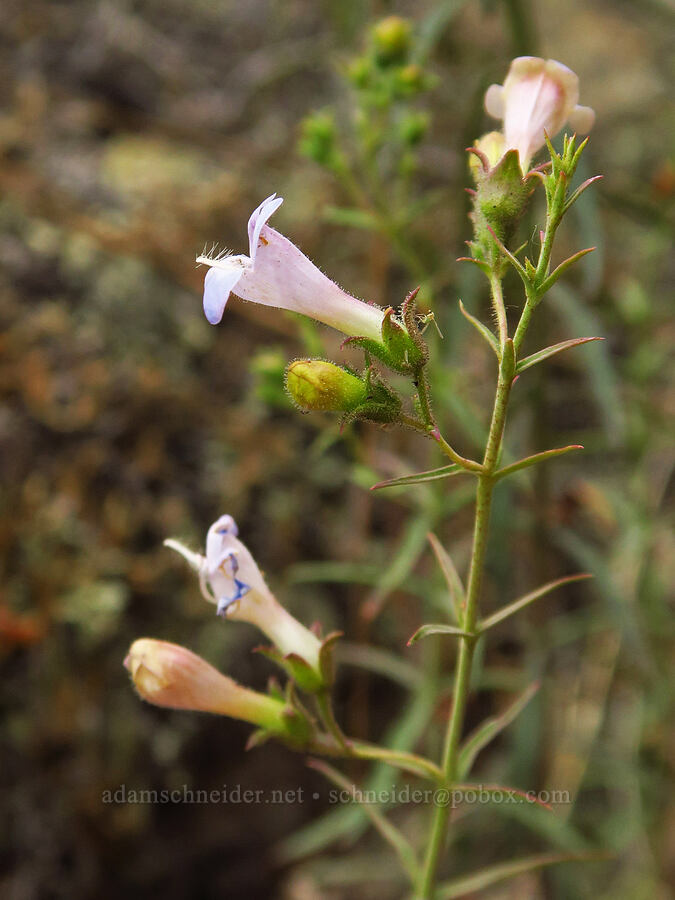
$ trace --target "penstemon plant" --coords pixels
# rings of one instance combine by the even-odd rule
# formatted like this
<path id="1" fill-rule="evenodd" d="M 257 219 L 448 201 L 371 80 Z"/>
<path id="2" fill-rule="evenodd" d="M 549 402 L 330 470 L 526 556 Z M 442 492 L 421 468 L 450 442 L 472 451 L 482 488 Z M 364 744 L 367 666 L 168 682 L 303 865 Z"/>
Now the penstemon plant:
<path id="1" fill-rule="evenodd" d="M 125 662 L 140 696 L 165 707 L 201 710 L 242 719 L 257 726 L 249 745 L 273 738 L 297 750 L 325 758 L 380 761 L 429 782 L 434 790 L 462 794 L 477 788 L 468 781 L 475 755 L 499 730 L 492 719 L 466 739 L 464 729 L 475 647 L 494 627 L 562 585 L 588 577 L 581 573 L 543 585 L 486 617 L 481 615 L 480 603 L 493 493 L 497 484 L 514 473 L 581 448 L 577 445 L 549 449 L 507 465 L 502 462 L 503 440 L 512 386 L 522 373 L 561 352 L 600 338 L 583 337 L 558 343 L 526 356 L 521 352 L 532 317 L 555 282 L 592 248 L 582 250 L 552 268 L 551 261 L 556 235 L 564 216 L 594 179 L 572 186 L 585 143 L 565 133 L 559 153 L 550 141 L 569 123 L 573 131 L 589 131 L 594 112 L 578 105 L 578 76 L 556 61 L 522 57 L 513 61 L 503 86 L 493 85 L 486 94 L 486 111 L 503 121 L 503 128 L 481 137 L 471 149 L 472 236 L 468 260 L 479 268 L 489 283 L 495 328 L 461 309 L 496 357 L 497 380 L 487 440 L 480 459 L 467 458 L 456 450 L 435 419 L 428 370 L 433 364 L 421 327 L 414 288 L 399 309 L 381 307 L 353 298 L 319 270 L 292 242 L 268 225 L 282 201 L 273 194 L 252 213 L 248 225 L 249 255 L 202 255 L 197 261 L 207 266 L 203 307 L 209 323 L 219 324 L 230 296 L 304 314 L 345 334 L 344 344 L 364 352 L 361 371 L 323 359 L 297 359 L 286 370 L 286 390 L 300 409 L 340 412 L 343 424 L 356 420 L 411 429 L 433 442 L 447 461 L 435 469 L 382 482 L 378 487 L 433 483 L 439 490 L 447 477 L 464 476 L 475 481 L 473 542 L 468 574 L 463 582 L 445 550 L 434 539 L 433 546 L 448 584 L 448 620 L 421 624 L 409 642 L 440 634 L 458 642 L 450 711 L 442 754 L 439 760 L 370 743 L 344 734 L 333 712 L 334 646 L 340 634 L 325 635 L 300 623 L 274 597 L 230 516 L 223 516 L 209 528 L 203 555 L 170 538 L 165 545 L 180 553 L 197 574 L 202 593 L 224 619 L 249 622 L 261 630 L 274 645 L 265 651 L 287 677 L 284 687 L 274 680 L 265 695 L 237 684 L 183 647 L 146 638 L 135 641 Z M 372 58 L 351 71 L 352 80 L 379 112 L 381 129 L 371 121 L 363 134 L 366 146 L 381 147 L 396 97 L 420 93 L 429 85 L 407 58 L 408 25 L 392 18 L 380 25 Z M 451 806 L 446 802 L 432 806 L 426 841 L 417 847 L 370 803 L 363 807 L 371 822 L 394 849 L 409 880 L 411 895 L 419 900 L 462 895 L 457 882 L 437 883 L 448 830 Z M 359 195 L 344 155 L 337 148 L 332 121 L 323 114 L 305 124 L 305 150 L 342 177 Z M 532 260 L 513 245 L 517 227 L 538 188 L 545 196 L 546 216 Z M 409 112 L 399 118 L 399 154 L 389 155 L 401 172 L 410 167 L 424 118 Z M 505 877 L 561 860 L 561 855 L 547 854 L 481 871 L 479 881 L 466 881 L 472 891 Z M 515 269 L 523 288 L 517 327 L 510 328 L 502 287 L 508 269 Z M 354 792 L 351 782 L 323 759 L 312 764 L 338 787 Z M 518 794 L 515 788 L 489 786 L 493 796 Z M 546 147 L 550 159 L 531 167 L 532 160 Z M 410 386 L 408 399 L 398 389 L 406 379 Z M 387 380 L 386 371 L 396 374 L 396 388 Z M 389 223 L 389 232 L 396 239 L 398 225 Z M 514 705 L 514 716 L 530 695 Z"/>

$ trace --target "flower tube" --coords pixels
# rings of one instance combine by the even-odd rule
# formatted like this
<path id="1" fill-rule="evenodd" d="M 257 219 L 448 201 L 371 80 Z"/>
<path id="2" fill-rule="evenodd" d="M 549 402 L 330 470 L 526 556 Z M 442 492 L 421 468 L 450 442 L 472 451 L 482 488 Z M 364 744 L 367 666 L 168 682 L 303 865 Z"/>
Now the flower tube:
<path id="1" fill-rule="evenodd" d="M 307 315 L 350 336 L 365 337 L 378 342 L 382 341 L 383 309 L 354 298 L 327 277 L 290 241 L 267 224 L 268 220 L 284 201 L 272 194 L 252 214 L 248 222 L 249 255 L 201 255 L 195 260 L 210 267 L 205 278 L 203 303 L 206 317 L 211 324 L 219 324 L 231 292 L 244 300 Z"/>

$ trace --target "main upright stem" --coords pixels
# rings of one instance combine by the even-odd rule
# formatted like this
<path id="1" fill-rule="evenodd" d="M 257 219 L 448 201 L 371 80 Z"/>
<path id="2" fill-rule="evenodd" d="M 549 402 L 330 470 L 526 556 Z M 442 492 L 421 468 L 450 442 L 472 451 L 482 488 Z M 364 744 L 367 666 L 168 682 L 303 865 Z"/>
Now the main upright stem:
<path id="1" fill-rule="evenodd" d="M 461 639 L 455 671 L 451 714 L 446 735 L 442 764 L 446 787 L 450 788 L 457 778 L 458 751 L 463 728 L 475 645 L 477 638 L 475 632 L 487 543 L 491 502 L 494 485 L 493 476 L 499 457 L 509 397 L 515 369 L 513 342 L 507 339 L 502 346 L 499 376 L 490 429 L 483 462 L 483 472 L 478 476 L 472 552 L 462 629 L 472 635 Z M 441 853 L 445 844 L 451 807 L 447 804 L 435 808 L 425 862 L 417 895 L 420 900 L 431 900 L 434 895 L 437 869 Z"/>

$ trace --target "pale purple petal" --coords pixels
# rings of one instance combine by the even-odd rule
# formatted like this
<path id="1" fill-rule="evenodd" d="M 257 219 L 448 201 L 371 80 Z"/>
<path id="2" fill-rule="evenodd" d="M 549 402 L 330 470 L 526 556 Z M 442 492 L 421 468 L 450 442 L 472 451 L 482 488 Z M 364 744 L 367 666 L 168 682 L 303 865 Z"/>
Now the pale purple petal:
<path id="1" fill-rule="evenodd" d="M 232 516 L 228 515 L 223 515 L 210 527 L 207 535 L 206 546 L 206 556 L 210 568 L 219 566 L 222 561 L 224 549 L 231 544 L 231 538 L 236 538 L 238 533 L 236 524 Z"/>
<path id="2" fill-rule="evenodd" d="M 205 315 L 210 324 L 215 325 L 221 321 L 224 311 L 231 292 L 238 283 L 244 270 L 243 265 L 237 263 L 223 267 L 213 267 L 206 273 L 204 285 L 203 306 Z M 234 260 L 238 257 L 231 257 L 229 259 Z"/>
<path id="3" fill-rule="evenodd" d="M 283 198 L 277 198 L 275 193 L 264 200 L 260 205 L 252 214 L 249 219 L 248 226 L 249 248 L 249 253 L 251 260 L 255 260 L 260 234 L 263 227 L 274 213 L 283 204 Z"/>
<path id="4" fill-rule="evenodd" d="M 502 85 L 492 84 L 486 91 L 484 103 L 487 113 L 493 117 L 498 119 L 502 119 L 504 115 L 504 89 Z"/>
<path id="5" fill-rule="evenodd" d="M 325 275 L 289 240 L 269 226 L 264 226 L 260 232 L 265 241 L 259 246 L 254 266 L 245 269 L 234 291 L 242 299 L 299 313 L 311 317 L 351 336 L 364 336 L 377 341 L 382 341 L 381 329 L 384 313 L 382 308 L 359 300 L 345 292 Z"/>

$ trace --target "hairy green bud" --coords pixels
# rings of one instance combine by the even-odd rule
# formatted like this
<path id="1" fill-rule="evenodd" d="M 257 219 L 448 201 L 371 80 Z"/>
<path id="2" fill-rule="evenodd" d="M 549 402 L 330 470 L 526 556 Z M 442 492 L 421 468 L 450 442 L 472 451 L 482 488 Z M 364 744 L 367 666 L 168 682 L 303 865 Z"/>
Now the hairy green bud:
<path id="1" fill-rule="evenodd" d="M 471 245 L 474 258 L 489 265 L 493 269 L 506 264 L 494 240 L 495 235 L 502 243 L 507 244 L 514 232 L 517 224 L 524 212 L 533 190 L 527 179 L 523 178 L 517 151 L 509 150 L 501 158 L 497 164 L 491 167 L 488 158 L 482 151 L 478 151 L 482 164 L 474 174 L 476 189 L 473 195 L 473 210 L 470 216 L 474 226 L 474 240 Z"/>
<path id="2" fill-rule="evenodd" d="M 307 410 L 351 412 L 365 402 L 367 395 L 367 386 L 362 379 L 336 364 L 320 359 L 297 359 L 289 365 L 286 372 L 286 387 L 290 396 L 300 408 Z"/>

